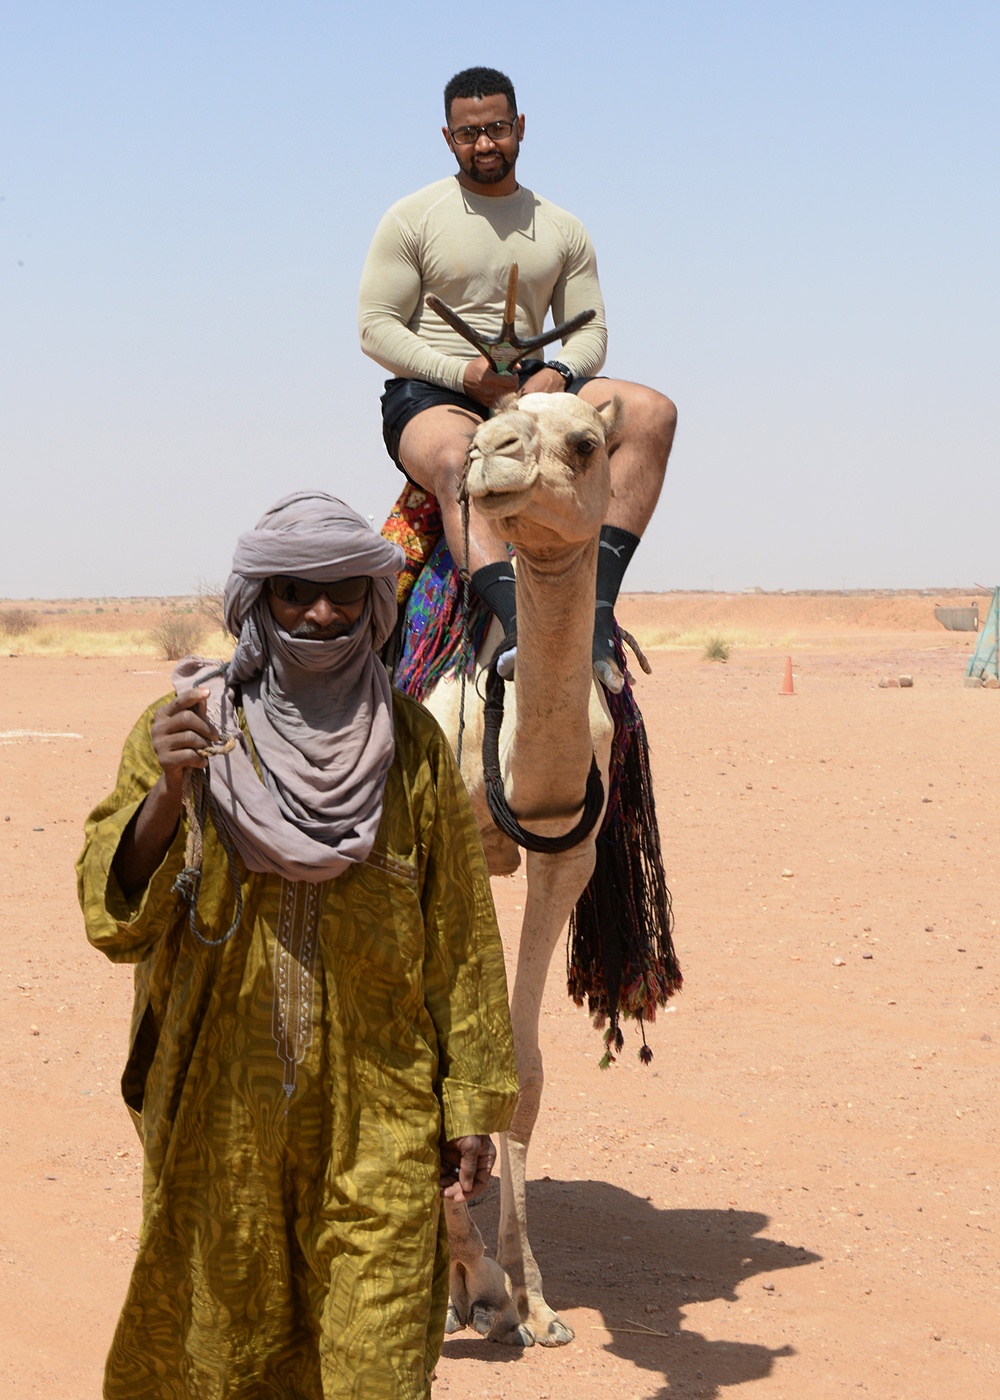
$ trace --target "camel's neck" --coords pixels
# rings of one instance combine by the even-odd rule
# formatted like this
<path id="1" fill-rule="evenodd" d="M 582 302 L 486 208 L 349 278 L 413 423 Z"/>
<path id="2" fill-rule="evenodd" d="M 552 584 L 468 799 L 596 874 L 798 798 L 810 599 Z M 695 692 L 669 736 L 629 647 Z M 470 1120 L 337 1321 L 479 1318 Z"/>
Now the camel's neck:
<path id="1" fill-rule="evenodd" d="M 517 562 L 517 604 L 516 717 L 509 767 L 509 800 L 513 811 L 522 818 L 560 816 L 580 808 L 593 751 L 588 712 L 592 687 L 592 651 L 598 542 L 596 538 L 555 558 L 536 558 L 519 546 Z"/>

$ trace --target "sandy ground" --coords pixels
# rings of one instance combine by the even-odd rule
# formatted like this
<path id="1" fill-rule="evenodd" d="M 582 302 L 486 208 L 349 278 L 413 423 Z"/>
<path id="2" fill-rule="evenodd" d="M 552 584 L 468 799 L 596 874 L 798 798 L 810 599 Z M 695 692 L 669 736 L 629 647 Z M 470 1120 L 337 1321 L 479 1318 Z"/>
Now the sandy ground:
<path id="1" fill-rule="evenodd" d="M 542 1018 L 547 1090 L 529 1166 L 532 1229 L 550 1300 L 578 1331 L 571 1348 L 510 1353 L 465 1333 L 447 1341 L 435 1393 L 540 1400 L 691 1396 L 813 1400 L 862 1392 L 888 1400 L 994 1400 L 999 1394 L 996 1056 L 1000 1050 L 995 836 L 1000 815 L 993 756 L 1000 694 L 961 684 L 972 638 L 937 627 L 928 601 L 685 597 L 666 600 L 647 595 L 627 600 L 626 627 L 746 629 L 758 639 L 721 666 L 692 651 L 658 651 L 638 688 L 653 746 L 658 805 L 687 986 L 651 1032 L 655 1061 L 643 1070 L 629 1029 L 623 1061 L 601 1073 L 599 1037 L 563 994 L 560 965 L 553 969 Z M 168 664 L 143 659 L 0 657 L 0 918 L 2 922 L 0 1320 L 4 1396 L 92 1400 L 127 1280 L 139 1221 L 140 1151 L 118 1092 L 131 1000 L 130 974 L 91 951 L 83 936 L 71 874 L 85 812 L 112 784 L 122 738 L 142 706 L 167 688 Z M 514 930 L 525 886 L 519 875 L 494 884 L 503 927 Z M 795 696 L 780 695 L 786 652 L 793 655 Z M 879 689 L 879 677 L 912 674 L 913 689 Z M 489 1227 L 497 1207 L 488 1199 L 478 1216 Z"/>

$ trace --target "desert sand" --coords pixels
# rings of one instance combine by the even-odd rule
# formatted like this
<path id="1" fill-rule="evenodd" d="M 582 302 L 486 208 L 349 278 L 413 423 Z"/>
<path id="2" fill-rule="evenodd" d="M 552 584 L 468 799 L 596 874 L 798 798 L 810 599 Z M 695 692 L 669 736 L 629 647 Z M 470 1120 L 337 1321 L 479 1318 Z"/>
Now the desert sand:
<path id="1" fill-rule="evenodd" d="M 577 1330 L 570 1348 L 508 1352 L 465 1332 L 446 1342 L 434 1394 L 522 1400 L 657 1400 L 684 1396 L 808 1400 L 862 1393 L 888 1400 L 993 1400 L 1000 1393 L 996 1056 L 1000 1053 L 996 848 L 1000 800 L 994 780 L 1000 693 L 962 685 L 973 638 L 938 626 L 931 596 L 630 595 L 621 621 L 650 645 L 654 673 L 636 681 L 652 745 L 658 809 L 686 987 L 652 1028 L 653 1065 L 642 1068 L 634 1026 L 619 1064 L 599 1071 L 600 1037 L 566 997 L 558 953 L 542 1015 L 547 1088 L 529 1165 L 532 1232 L 550 1300 Z M 18 655 L 12 642 L 0 647 L 0 883 L 2 918 L 0 1324 L 5 1396 L 92 1400 L 126 1284 L 139 1226 L 140 1147 L 118 1093 L 131 1005 L 131 976 L 86 945 L 71 872 L 86 812 L 112 786 L 123 736 L 143 706 L 169 688 L 170 664 L 147 656 L 82 657 Z M 727 664 L 703 660 L 701 648 L 654 645 L 699 629 L 739 639 Z M 502 928 L 514 930 L 525 885 L 520 875 L 493 882 Z M 477 1211 L 487 1230 L 497 1218 L 494 1196 Z M 879 688 L 879 679 L 912 675 L 912 688 Z M 779 694 L 791 654 L 795 694 Z"/>

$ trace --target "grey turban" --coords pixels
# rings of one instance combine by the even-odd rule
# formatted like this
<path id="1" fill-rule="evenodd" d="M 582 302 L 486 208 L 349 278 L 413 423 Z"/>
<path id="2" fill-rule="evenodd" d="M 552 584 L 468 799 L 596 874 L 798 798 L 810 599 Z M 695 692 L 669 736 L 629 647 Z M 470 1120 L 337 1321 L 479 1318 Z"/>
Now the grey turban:
<path id="1" fill-rule="evenodd" d="M 390 635 L 396 619 L 396 577 L 406 559 L 402 549 L 374 531 L 369 523 L 343 502 L 327 493 L 302 491 L 284 497 L 262 516 L 255 528 L 240 535 L 225 592 L 226 625 L 237 638 L 268 577 L 283 574 L 303 577 L 315 582 L 335 582 L 344 578 L 365 575 L 376 581 L 373 590 L 374 645 L 377 650 Z"/>
<path id="2" fill-rule="evenodd" d="M 259 780 L 243 743 L 229 754 L 209 757 L 209 779 L 215 809 L 250 869 L 275 873 L 299 882 L 329 879 L 367 858 L 376 839 L 386 778 L 394 755 L 391 687 L 376 650 L 390 634 L 396 619 L 396 576 L 404 561 L 403 549 L 374 532 L 368 523 L 341 501 L 324 493 L 297 492 L 282 499 L 263 516 L 255 529 L 240 536 L 225 593 L 225 622 L 239 640 L 223 681 L 194 661 L 182 662 L 175 672 L 175 686 L 209 686 L 209 716 L 220 731 L 239 732 L 233 713 L 238 693 L 264 781 Z M 295 575 L 321 584 L 359 575 L 373 580 L 363 610 L 348 634 L 331 638 L 294 637 L 277 623 L 262 588 L 272 575 Z"/>

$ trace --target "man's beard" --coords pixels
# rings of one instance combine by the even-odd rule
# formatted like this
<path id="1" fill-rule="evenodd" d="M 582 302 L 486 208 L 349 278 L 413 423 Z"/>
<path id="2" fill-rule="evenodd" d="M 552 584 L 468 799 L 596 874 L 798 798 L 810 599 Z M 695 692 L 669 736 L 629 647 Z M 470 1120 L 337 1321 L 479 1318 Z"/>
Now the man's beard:
<path id="1" fill-rule="evenodd" d="M 475 182 L 484 184 L 499 183 L 513 170 L 517 155 L 516 150 L 513 159 L 509 160 L 498 150 L 494 153 L 500 157 L 500 164 L 492 170 L 486 171 L 479 170 L 476 166 L 474 154 L 466 165 L 459 161 L 460 166 L 468 177 Z"/>

